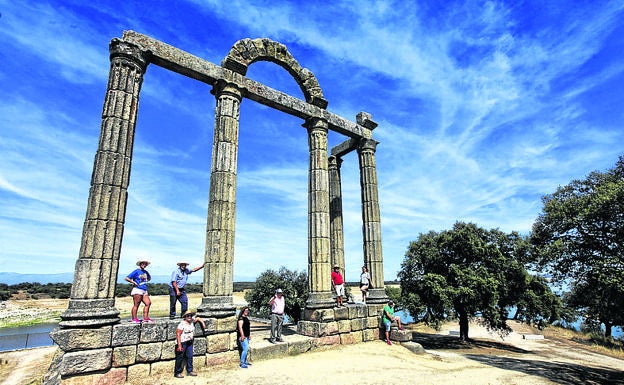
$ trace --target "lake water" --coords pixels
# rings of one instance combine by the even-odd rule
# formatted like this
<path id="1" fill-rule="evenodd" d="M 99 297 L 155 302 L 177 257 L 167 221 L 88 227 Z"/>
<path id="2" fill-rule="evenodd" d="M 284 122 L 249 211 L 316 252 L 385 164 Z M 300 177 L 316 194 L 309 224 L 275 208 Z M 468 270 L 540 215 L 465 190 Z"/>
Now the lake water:
<path id="1" fill-rule="evenodd" d="M 58 325 L 57 323 L 46 323 L 36 325 L 11 328 L 0 328 L 0 351 L 4 351 L 29 348 L 52 346 L 53 342 L 49 335 L 50 332 L 55 329 Z"/>

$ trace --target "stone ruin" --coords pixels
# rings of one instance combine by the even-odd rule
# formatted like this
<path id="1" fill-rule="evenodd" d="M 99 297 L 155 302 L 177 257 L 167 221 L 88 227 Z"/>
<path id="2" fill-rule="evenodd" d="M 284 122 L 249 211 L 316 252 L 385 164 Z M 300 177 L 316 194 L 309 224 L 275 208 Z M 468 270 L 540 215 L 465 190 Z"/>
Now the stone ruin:
<path id="1" fill-rule="evenodd" d="M 218 364 L 238 361 L 236 338 L 236 308 L 233 302 L 233 263 L 234 255 L 237 157 L 240 103 L 246 98 L 302 119 L 307 130 L 309 147 L 308 252 L 309 295 L 302 319 L 297 325 L 297 333 L 308 338 L 285 349 L 291 354 L 324 345 L 354 343 L 379 339 L 380 310 L 388 299 L 385 293 L 379 205 L 375 153 L 378 142 L 371 138 L 376 124 L 368 113 L 359 112 L 354 123 L 326 110 L 328 103 L 313 73 L 299 65 L 283 44 L 267 39 L 244 39 L 236 42 L 220 66 L 134 31 L 124 31 L 122 39 L 113 38 L 110 44 L 110 72 L 104 104 L 98 149 L 95 158 L 80 251 L 76 265 L 68 309 L 62 315 L 59 327 L 50 335 L 59 348 L 44 380 L 46 384 L 116 383 L 138 379 L 157 373 L 173 373 L 175 329 L 179 321 L 159 320 L 152 324 L 122 323 L 114 299 L 121 251 L 135 130 L 142 82 L 148 65 L 153 64 L 212 86 L 216 104 L 206 240 L 202 303 L 197 310 L 207 324 L 206 336 L 196 338 L 194 362 L 198 368 Z M 359 158 L 363 231 L 363 262 L 369 269 L 373 284 L 367 304 L 353 304 L 335 309 L 330 280 L 331 267 L 336 263 L 344 270 L 343 229 L 340 169 L 343 156 L 355 150 Z M 305 102 L 245 77 L 248 67 L 256 61 L 270 61 L 284 68 L 296 81 L 305 96 Z M 328 129 L 346 136 L 345 141 L 328 151 Z"/>

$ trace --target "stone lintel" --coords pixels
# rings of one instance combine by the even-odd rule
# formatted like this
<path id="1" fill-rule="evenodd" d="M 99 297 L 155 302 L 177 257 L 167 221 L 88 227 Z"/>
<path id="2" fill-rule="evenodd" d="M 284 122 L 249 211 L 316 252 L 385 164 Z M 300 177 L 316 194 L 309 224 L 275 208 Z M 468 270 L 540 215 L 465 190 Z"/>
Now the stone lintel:
<path id="1" fill-rule="evenodd" d="M 122 40 L 134 44 L 151 53 L 150 59 L 152 63 L 169 70 L 211 85 L 222 79 L 236 84 L 238 88 L 244 90 L 244 96 L 259 103 L 300 118 L 305 120 L 312 117 L 320 118 L 327 121 L 330 129 L 350 137 L 359 138 L 373 138 L 371 129 L 354 122 L 349 121 L 318 106 L 304 101 L 247 78 L 243 75 L 227 69 L 160 41 L 134 31 L 124 31 Z M 313 100 L 313 103 L 324 105 Z"/>

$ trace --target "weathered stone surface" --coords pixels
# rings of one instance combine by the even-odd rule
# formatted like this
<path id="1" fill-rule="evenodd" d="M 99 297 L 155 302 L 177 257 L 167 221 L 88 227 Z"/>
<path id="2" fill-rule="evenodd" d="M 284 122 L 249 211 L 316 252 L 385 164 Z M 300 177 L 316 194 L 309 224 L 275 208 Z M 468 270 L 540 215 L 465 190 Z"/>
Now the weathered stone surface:
<path id="1" fill-rule="evenodd" d="M 364 320 L 364 328 L 370 329 L 375 328 L 375 329 L 380 327 L 381 325 L 380 321 L 382 320 L 378 317 L 366 317 Z"/>
<path id="2" fill-rule="evenodd" d="M 323 337 L 321 336 L 329 335 L 338 334 L 338 326 L 337 322 L 333 321 L 335 322 L 320 323 L 319 326 L 319 333 L 318 337 Z"/>
<path id="3" fill-rule="evenodd" d="M 163 342 L 162 347 L 161 356 L 161 360 L 165 360 L 174 359 L 175 357 L 175 351 L 177 344 L 178 343 L 174 340 L 171 340 Z"/>
<path id="4" fill-rule="evenodd" d="M 133 384 L 145 384 L 148 377 L 150 373 L 150 364 L 137 364 L 130 366 L 127 370 L 127 381 Z M 172 368 L 171 373 L 173 373 L 173 363 Z"/>
<path id="5" fill-rule="evenodd" d="M 216 330 L 214 330 L 218 333 L 231 332 L 236 331 L 236 321 L 237 321 L 235 316 L 231 316 L 231 317 L 222 318 L 220 319 L 216 319 Z"/>
<path id="6" fill-rule="evenodd" d="M 366 305 L 357 304 L 355 305 L 351 305 L 348 307 L 349 315 L 349 319 L 360 318 L 366 317 L 368 312 Z"/>
<path id="7" fill-rule="evenodd" d="M 310 351 L 313 347 L 313 339 L 301 337 L 298 339 L 289 340 L 288 345 L 288 355 L 294 355 L 304 353 Z"/>
<path id="8" fill-rule="evenodd" d="M 357 318 L 351 320 L 351 329 L 354 331 L 359 331 L 363 329 L 364 327 L 364 318 Z"/>
<path id="9" fill-rule="evenodd" d="M 425 349 L 423 348 L 421 344 L 411 341 L 407 341 L 409 342 L 401 342 L 401 345 L 414 353 L 419 354 L 423 354 L 425 353 Z"/>
<path id="10" fill-rule="evenodd" d="M 362 332 L 360 331 L 355 331 L 350 333 L 340 334 L 340 343 L 345 345 L 348 344 L 353 344 L 362 342 Z"/>
<path id="11" fill-rule="evenodd" d="M 112 362 L 112 351 L 111 347 L 106 349 L 98 349 L 66 353 L 63 357 L 60 366 L 59 371 L 62 376 L 68 376 L 78 374 L 107 370 L 111 368 Z"/>
<path id="12" fill-rule="evenodd" d="M 204 338 L 195 338 L 193 342 L 193 354 L 194 356 L 205 355 L 206 353 L 207 348 L 206 343 L 206 339 Z"/>
<path id="13" fill-rule="evenodd" d="M 206 337 L 206 351 L 209 353 L 215 353 L 224 352 L 229 350 L 230 342 L 230 334 L 220 334 L 210 335 Z"/>
<path id="14" fill-rule="evenodd" d="M 159 322 L 157 323 L 145 323 L 141 324 L 140 341 L 141 343 L 160 342 L 165 341 L 168 336 L 168 324 Z"/>
<path id="15" fill-rule="evenodd" d="M 349 319 L 349 308 L 345 306 L 346 307 L 342 307 L 334 309 L 334 315 L 336 320 L 342 320 Z"/>
<path id="16" fill-rule="evenodd" d="M 174 360 L 163 360 L 152 363 L 150 369 L 150 376 L 165 376 L 170 375 L 173 381 L 175 362 Z M 150 382 L 145 378 L 143 378 L 141 385 Z"/>
<path id="17" fill-rule="evenodd" d="M 157 343 L 141 344 L 137 345 L 137 351 L 136 362 L 150 362 L 159 360 L 161 358 L 162 348 L 163 343 L 155 342 Z"/>
<path id="18" fill-rule="evenodd" d="M 125 383 L 126 379 L 127 372 L 126 368 L 114 368 L 109 371 L 105 373 L 101 373 L 85 375 L 81 375 L 68 378 L 63 380 L 62 385 L 99 385 L 118 384 Z"/>
<path id="19" fill-rule="evenodd" d="M 134 364 L 136 360 L 137 347 L 135 344 L 130 346 L 122 346 L 113 348 L 112 365 L 114 367 L 128 366 Z"/>
<path id="20" fill-rule="evenodd" d="M 318 347 L 326 345 L 336 345 L 340 344 L 340 335 L 336 334 L 335 335 L 331 335 L 317 338 L 315 338 L 313 343 L 315 347 Z"/>
<path id="21" fill-rule="evenodd" d="M 229 351 L 228 352 L 209 354 L 206 355 L 206 364 L 208 367 L 239 362 L 240 357 L 237 351 Z M 254 353 L 255 355 L 255 348 Z"/>
<path id="22" fill-rule="evenodd" d="M 59 346 L 63 351 L 67 352 L 85 349 L 93 349 L 110 347 L 112 328 L 111 326 L 106 326 L 95 329 L 58 329 L 50 333 L 50 336 Z"/>
<path id="23" fill-rule="evenodd" d="M 338 329 L 339 333 L 346 333 L 351 332 L 351 321 L 349 320 L 339 320 L 341 321 L 337 321 Z"/>
<path id="24" fill-rule="evenodd" d="M 198 370 L 206 367 L 206 355 L 204 354 L 202 354 L 197 356 L 195 355 L 193 356 L 193 360 L 194 370 Z"/>
<path id="25" fill-rule="evenodd" d="M 334 321 L 334 313 L 333 309 L 304 309 L 304 320 L 309 321 L 323 322 Z"/>
<path id="26" fill-rule="evenodd" d="M 113 347 L 119 346 L 130 345 L 136 345 L 139 341 L 141 325 L 137 324 L 121 324 L 117 325 L 114 325 L 112 331 L 112 343 L 111 343 Z"/>
<path id="27" fill-rule="evenodd" d="M 253 358 L 255 361 L 262 360 L 271 359 L 288 355 L 289 351 L 289 344 L 283 343 L 276 344 L 262 344 L 259 346 L 253 348 Z"/>
<path id="28" fill-rule="evenodd" d="M 379 331 L 379 329 L 366 329 L 362 331 L 362 338 L 364 342 L 372 341 L 381 339 L 380 338 Z"/>
<path id="29" fill-rule="evenodd" d="M 402 342 L 411 341 L 412 339 L 412 332 L 406 330 L 402 331 L 397 329 L 392 328 L 390 332 L 390 339 L 396 341 Z"/>
<path id="30" fill-rule="evenodd" d="M 297 332 L 302 335 L 307 336 L 314 337 L 318 337 L 320 333 L 319 330 L 320 324 L 319 322 L 307 321 L 299 321 L 297 324 Z"/>

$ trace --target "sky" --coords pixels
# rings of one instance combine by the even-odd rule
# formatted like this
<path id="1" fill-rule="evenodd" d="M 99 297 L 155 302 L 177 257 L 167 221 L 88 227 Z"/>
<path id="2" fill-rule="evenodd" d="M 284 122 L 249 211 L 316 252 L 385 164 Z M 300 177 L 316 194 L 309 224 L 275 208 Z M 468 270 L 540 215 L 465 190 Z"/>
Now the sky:
<path id="1" fill-rule="evenodd" d="M 542 208 L 541 197 L 574 180 L 613 167 L 624 151 L 624 1 L 355 1 L 302 1 L 180 0 L 140 2 L 128 1 L 22 1 L 0 0 L 0 272 L 45 273 L 73 272 L 78 257 L 109 69 L 108 43 L 126 30 L 137 31 L 218 65 L 239 39 L 266 37 L 284 44 L 297 62 L 314 73 L 329 104 L 327 110 L 354 122 L 358 111 L 368 112 L 378 124 L 372 135 L 379 143 L 376 154 L 385 280 L 395 279 L 408 246 L 422 233 L 450 229 L 456 221 L 472 222 L 484 228 L 528 234 Z M 150 65 L 144 76 L 135 139 L 119 277 L 129 274 L 138 258 L 150 258 L 152 275 L 168 275 L 180 259 L 197 266 L 204 257 L 215 103 L 210 86 Z M 303 121 L 245 99 L 241 105 L 239 144 L 234 281 L 252 280 L 267 269 L 307 270 L 307 229 L 308 143 Z M 358 154 L 346 155 L 341 169 L 344 216 L 346 279 L 356 281 L 363 261 Z M 276 63 L 252 63 L 246 76 L 303 100 L 295 80 Z M 329 133 L 329 148 L 347 139 L 338 133 Z"/>

